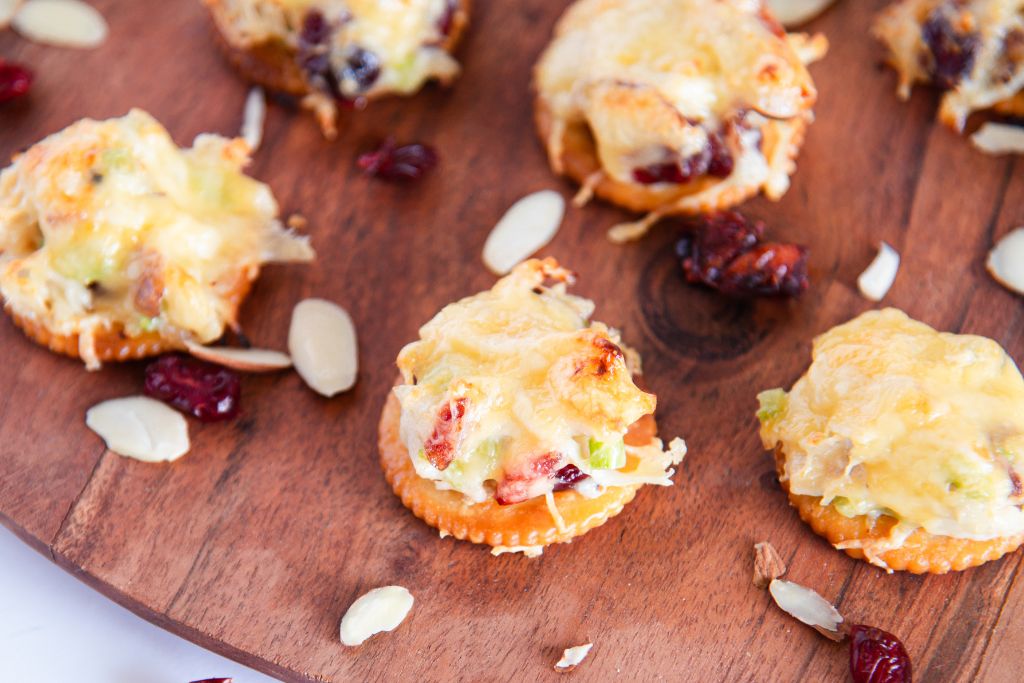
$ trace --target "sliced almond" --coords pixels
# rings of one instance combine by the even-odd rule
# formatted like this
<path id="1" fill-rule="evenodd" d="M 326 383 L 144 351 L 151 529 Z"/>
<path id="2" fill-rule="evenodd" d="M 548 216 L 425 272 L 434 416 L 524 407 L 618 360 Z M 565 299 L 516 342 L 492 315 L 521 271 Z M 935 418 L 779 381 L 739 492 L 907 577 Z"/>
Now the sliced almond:
<path id="1" fill-rule="evenodd" d="M 858 278 L 858 287 L 863 296 L 872 301 L 879 301 L 884 298 L 894 282 L 900 263 L 900 256 L 893 248 L 883 241 L 875 258 L 865 271 Z"/>
<path id="2" fill-rule="evenodd" d="M 297 304 L 293 312 L 288 340 L 288 348 L 297 371 L 304 381 L 315 391 L 325 396 L 330 397 L 349 389 L 355 384 L 358 370 L 358 358 L 356 332 L 351 319 L 345 310 L 333 303 L 322 299 L 307 299 Z"/>
<path id="3" fill-rule="evenodd" d="M 173 461 L 185 454 L 190 446 L 186 421 L 181 414 L 161 402 L 142 396 L 134 396 L 105 401 L 90 408 L 86 414 L 86 425 L 104 440 L 110 451 L 146 462 Z"/>
<path id="4" fill-rule="evenodd" d="M 787 28 L 798 26 L 811 20 L 821 13 L 835 2 L 835 0 L 767 0 L 767 4 L 776 19 Z"/>
<path id="5" fill-rule="evenodd" d="M 0 0 L 0 30 L 6 28 L 10 23 L 22 3 L 23 0 Z"/>
<path id="6" fill-rule="evenodd" d="M 1024 294 L 1024 228 L 1017 228 L 999 240 L 989 254 L 986 265 L 988 271 L 998 282 L 1007 288 L 1019 294 Z"/>
<path id="7" fill-rule="evenodd" d="M 63 47 L 80 48 L 94 48 L 103 43 L 108 33 L 108 26 L 103 16 L 92 6 L 80 0 L 32 0 L 24 3 L 16 13 L 12 21 L 13 28 L 24 37 L 35 42 Z"/>
<path id="8" fill-rule="evenodd" d="M 985 122 L 976 132 L 970 136 L 970 140 L 976 148 L 985 153 L 994 155 L 1007 154 L 1019 154 L 1024 153 L 1024 127 L 999 123 Z"/>
<path id="9" fill-rule="evenodd" d="M 243 121 L 240 133 L 251 151 L 257 150 L 262 142 L 266 111 L 266 99 L 263 89 L 257 86 L 252 88 L 247 97 L 243 113 Z"/>
<path id="10" fill-rule="evenodd" d="M 414 604 L 414 598 L 406 588 L 392 585 L 373 589 L 356 600 L 349 608 L 340 622 L 340 639 L 345 646 L 358 646 L 375 634 L 394 630 L 406 617 Z"/>
<path id="11" fill-rule="evenodd" d="M 512 205 L 491 231 L 484 245 L 483 258 L 485 265 L 495 274 L 504 275 L 511 271 L 515 266 L 549 243 L 557 233 L 564 215 L 565 201 L 560 194 L 552 190 L 543 190 L 523 197 Z"/>
<path id="12" fill-rule="evenodd" d="M 754 555 L 755 553 L 753 584 L 759 588 L 766 588 L 774 580 L 785 574 L 787 567 L 778 552 L 771 543 L 766 541 L 754 544 Z"/>
<path id="13" fill-rule="evenodd" d="M 555 671 L 562 673 L 567 673 L 575 669 L 586 657 L 593 646 L 593 643 L 588 643 L 581 645 L 572 647 L 565 649 L 561 658 L 554 666 Z"/>
<path id="14" fill-rule="evenodd" d="M 277 371 L 291 367 L 292 363 L 291 358 L 286 354 L 274 350 L 251 348 L 207 347 L 187 341 L 186 346 L 190 354 L 203 360 L 242 372 L 250 372 L 257 373 Z"/>
<path id="15" fill-rule="evenodd" d="M 843 622 L 843 618 L 831 604 L 814 591 L 799 584 L 779 579 L 773 579 L 769 585 L 769 590 L 776 604 L 784 611 L 805 624 L 818 629 L 823 629 L 831 633 L 839 634 L 839 625 Z"/>

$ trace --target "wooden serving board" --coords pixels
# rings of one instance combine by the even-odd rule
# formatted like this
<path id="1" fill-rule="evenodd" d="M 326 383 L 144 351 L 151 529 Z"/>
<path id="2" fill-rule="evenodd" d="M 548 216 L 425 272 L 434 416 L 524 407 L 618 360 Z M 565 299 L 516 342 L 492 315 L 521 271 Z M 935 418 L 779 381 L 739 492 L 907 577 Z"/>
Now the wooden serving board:
<path id="1" fill-rule="evenodd" d="M 623 328 L 625 338 L 643 352 L 663 436 L 684 435 L 691 449 L 672 489 L 645 488 L 623 514 L 569 545 L 551 548 L 539 559 L 502 555 L 439 535 L 411 515 L 390 491 L 377 464 L 376 423 L 393 378 L 395 354 L 442 305 L 493 284 L 479 257 L 488 230 L 512 201 L 539 188 L 575 189 L 551 175 L 531 124 L 530 72 L 565 0 L 477 1 L 470 34 L 460 50 L 466 73 L 449 92 L 432 87 L 413 99 L 386 101 L 345 117 L 341 139 L 327 144 L 308 116 L 273 103 L 251 173 L 271 185 L 286 212 L 305 213 L 319 258 L 313 266 L 269 267 L 243 310 L 245 330 L 257 344 L 283 349 L 291 306 L 305 296 L 327 297 L 345 306 L 358 324 L 361 380 L 352 392 L 328 401 L 307 390 L 295 373 L 244 377 L 244 417 L 230 424 L 191 425 L 193 451 L 174 465 L 144 464 L 109 453 L 83 423 L 89 405 L 141 390 L 143 364 L 111 365 L 96 373 L 32 345 L 5 319 L 0 325 L 0 520 L 67 570 L 142 616 L 211 649 L 287 680 L 555 680 L 551 665 L 567 645 L 597 643 L 575 680 L 845 681 L 848 652 L 781 614 L 751 582 L 751 545 L 768 538 L 782 551 L 794 579 L 814 587 L 852 619 L 888 629 L 904 638 L 920 681 L 1019 681 L 1024 638 L 1024 581 L 1021 552 L 973 570 L 940 577 L 892 576 L 834 550 L 800 522 L 776 484 L 753 417 L 757 390 L 792 383 L 808 365 L 811 337 L 870 308 L 853 285 L 883 239 L 901 251 L 904 265 L 886 302 L 942 329 L 991 335 L 1024 362 L 1024 304 L 986 276 L 983 258 L 995 238 L 1023 220 L 1024 176 L 1013 158 L 986 157 L 933 120 L 937 97 L 924 89 L 902 104 L 867 27 L 883 0 L 846 0 L 810 25 L 833 41 L 828 59 L 812 68 L 821 96 L 792 188 L 779 204 L 753 200 L 745 209 L 767 220 L 775 237 L 810 246 L 813 287 L 799 302 L 734 302 L 682 283 L 672 247 L 678 228 L 663 225 L 640 243 L 615 247 L 603 232 L 627 214 L 599 204 L 571 211 L 549 252 L 580 273 L 579 292 L 598 301 L 598 318 Z M 4 157 L 82 117 L 106 118 L 140 106 L 157 116 L 183 145 L 200 131 L 237 132 L 247 88 L 220 59 L 199 2 L 97 2 L 111 24 L 111 39 L 98 50 L 82 52 L 40 47 L 0 32 L 0 55 L 31 64 L 39 77 L 30 100 L 0 109 L 0 153 Z M 401 628 L 353 650 L 339 645 L 338 619 L 353 599 L 370 588 L 395 582 L 411 589 L 417 605 Z M 438 170 L 418 185 L 394 186 L 364 178 L 354 166 L 354 155 L 385 135 L 436 145 L 442 158 Z"/>

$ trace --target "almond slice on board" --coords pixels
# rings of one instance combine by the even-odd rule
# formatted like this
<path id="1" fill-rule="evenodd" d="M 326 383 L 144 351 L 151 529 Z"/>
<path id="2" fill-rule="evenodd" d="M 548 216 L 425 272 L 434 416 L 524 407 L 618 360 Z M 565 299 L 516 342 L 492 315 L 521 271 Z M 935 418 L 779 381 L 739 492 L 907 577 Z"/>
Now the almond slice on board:
<path id="1" fill-rule="evenodd" d="M 80 0 L 32 0 L 23 4 L 13 17 L 12 26 L 23 37 L 38 43 L 74 48 L 94 48 L 103 43 L 108 33 L 108 26 L 103 16 L 92 6 Z"/>
<path id="2" fill-rule="evenodd" d="M 256 151 L 261 143 L 264 129 L 266 112 L 266 99 L 262 87 L 256 86 L 251 89 L 247 97 L 243 113 L 243 121 L 239 135 L 245 140 L 251 152 Z"/>
<path id="3" fill-rule="evenodd" d="M 517 201 L 508 209 L 489 234 L 483 249 L 483 260 L 486 266 L 497 275 L 505 275 L 521 262 L 546 245 L 553 239 L 561 224 L 565 208 L 565 200 L 560 194 L 552 190 L 544 190 L 525 196 Z"/>
<path id="4" fill-rule="evenodd" d="M 1024 153 L 1024 127 L 1014 125 L 990 122 L 985 122 L 970 138 L 972 144 L 981 151 L 991 155 L 1008 154 L 1019 154 Z"/>
<path id="5" fill-rule="evenodd" d="M 189 449 L 188 425 L 181 414 L 160 402 L 142 395 L 103 401 L 89 409 L 86 414 L 86 425 L 102 438 L 110 450 L 120 455 L 134 458 L 146 462 L 173 461 L 185 454 Z"/>
<path id="6" fill-rule="evenodd" d="M 405 620 L 414 603 L 413 595 L 404 587 L 392 585 L 373 589 L 356 600 L 347 610 L 340 623 L 340 639 L 343 644 L 349 646 L 358 646 L 377 633 L 392 631 Z"/>
<path id="7" fill-rule="evenodd" d="M 814 591 L 799 584 L 779 579 L 773 579 L 769 585 L 769 590 L 776 604 L 784 611 L 803 623 L 819 630 L 823 630 L 829 633 L 839 634 L 839 625 L 843 622 L 843 618 L 831 603 L 827 601 Z"/>
<path id="8" fill-rule="evenodd" d="M 288 347 L 296 370 L 310 388 L 325 396 L 330 397 L 349 389 L 355 384 L 358 372 L 358 356 L 356 332 L 351 319 L 346 311 L 334 303 L 320 299 L 306 299 L 298 303 L 293 311 L 288 340 Z"/>
<path id="9" fill-rule="evenodd" d="M 873 261 L 858 278 L 857 284 L 862 295 L 872 301 L 879 301 L 885 297 L 892 285 L 897 275 L 900 263 L 900 256 L 895 250 L 885 242 L 881 242 L 878 253 Z"/>
<path id="10" fill-rule="evenodd" d="M 191 342 L 186 342 L 187 349 L 191 355 L 197 358 L 242 372 L 251 372 L 256 373 L 277 371 L 291 367 L 292 363 L 291 359 L 288 355 L 278 351 L 255 348 L 208 347 Z"/>
<path id="11" fill-rule="evenodd" d="M 788 28 L 800 25 L 809 21 L 821 13 L 835 2 L 835 0 L 767 0 L 767 4 L 775 18 L 783 25 Z"/>
<path id="12" fill-rule="evenodd" d="M 987 270 L 1000 284 L 1014 292 L 1024 295 L 1024 228 L 1017 228 L 1001 238 L 989 254 L 986 264 Z"/>
<path id="13" fill-rule="evenodd" d="M 573 670 L 586 658 L 593 646 L 593 642 L 565 649 L 561 658 L 554 666 L 555 671 L 562 673 L 567 673 Z"/>

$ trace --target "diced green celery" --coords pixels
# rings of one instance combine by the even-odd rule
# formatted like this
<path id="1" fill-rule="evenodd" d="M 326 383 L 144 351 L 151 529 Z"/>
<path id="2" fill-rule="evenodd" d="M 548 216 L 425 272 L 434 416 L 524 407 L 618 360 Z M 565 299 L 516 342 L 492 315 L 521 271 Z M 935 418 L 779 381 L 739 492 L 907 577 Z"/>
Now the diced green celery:
<path id="1" fill-rule="evenodd" d="M 857 516 L 857 511 L 849 499 L 843 496 L 837 496 L 832 499 L 831 504 L 836 510 L 846 517 L 853 517 Z"/>
<path id="2" fill-rule="evenodd" d="M 626 463 L 626 455 L 624 443 L 621 437 L 614 440 L 601 442 L 593 438 L 589 439 L 589 463 L 593 469 L 607 469 L 612 470 L 622 468 Z"/>
<path id="3" fill-rule="evenodd" d="M 777 419 L 785 411 L 787 403 L 787 396 L 785 391 L 781 387 L 761 392 L 757 396 L 760 406 L 757 415 L 758 420 L 763 423 Z"/>
<path id="4" fill-rule="evenodd" d="M 147 332 L 152 331 L 157 327 L 159 322 L 157 318 L 152 317 L 142 316 L 139 320 L 139 325 L 142 330 Z"/>
<path id="5" fill-rule="evenodd" d="M 117 170 L 124 169 L 130 166 L 131 162 L 131 156 L 127 149 L 114 147 L 102 151 L 101 160 L 102 165 L 105 170 Z"/>

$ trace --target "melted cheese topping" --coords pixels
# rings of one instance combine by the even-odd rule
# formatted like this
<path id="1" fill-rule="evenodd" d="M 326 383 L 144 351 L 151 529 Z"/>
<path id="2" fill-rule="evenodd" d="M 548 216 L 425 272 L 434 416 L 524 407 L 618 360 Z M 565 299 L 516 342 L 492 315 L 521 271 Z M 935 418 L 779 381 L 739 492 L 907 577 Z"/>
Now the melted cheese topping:
<path id="1" fill-rule="evenodd" d="M 217 339 L 234 319 L 240 286 L 255 277 L 261 264 L 272 261 L 309 261 L 314 255 L 306 240 L 284 231 L 276 218 L 278 207 L 268 187 L 239 172 L 248 159 L 246 143 L 213 135 L 200 135 L 190 151 L 177 148 L 165 129 L 147 113 L 135 109 L 123 118 L 104 121 L 82 120 L 34 145 L 0 174 L 0 293 L 17 314 L 43 322 L 51 332 L 61 335 L 91 335 L 99 329 L 122 329 L 130 336 L 155 331 L 167 339 L 207 342 Z"/>
<path id="2" fill-rule="evenodd" d="M 616 333 L 600 323 L 587 322 L 594 306 L 590 301 L 566 294 L 564 281 L 569 277 L 553 260 L 524 262 L 489 290 L 447 306 L 420 330 L 420 339 L 403 348 L 397 360 L 404 382 L 394 390 L 402 405 L 401 434 L 419 476 L 435 480 L 440 488 L 458 490 L 476 503 L 495 495 L 500 502 L 517 502 L 552 492 L 555 472 L 571 463 L 599 483 L 616 486 L 640 483 L 669 484 L 670 467 L 683 456 L 681 442 L 668 454 L 656 439 L 646 448 L 623 448 L 623 437 L 632 423 L 655 410 L 655 397 L 635 387 Z M 434 452 L 448 453 L 451 462 L 439 461 Z M 546 278 L 563 280 L 552 287 L 543 286 Z"/>
<path id="3" fill-rule="evenodd" d="M 996 342 L 983 337 L 940 333 L 894 309 L 869 312 L 815 339 L 812 365 L 788 394 L 779 389 L 761 394 L 761 436 L 766 448 L 780 447 L 785 456 L 785 475 L 792 493 L 822 497 L 822 504 L 832 504 L 845 516 L 888 514 L 898 519 L 889 547 L 898 547 L 910 532 L 921 527 L 931 534 L 981 540 L 1024 533 L 1020 472 L 1024 474 L 1024 380 L 1013 362 Z"/>
<path id="4" fill-rule="evenodd" d="M 559 147 L 565 126 L 584 122 L 592 132 L 604 172 L 619 181 L 633 182 L 632 170 L 664 161 L 666 150 L 685 158 L 704 149 L 709 132 L 720 132 L 726 124 L 742 120 L 744 128 L 758 128 L 771 120 L 808 119 L 816 94 L 804 64 L 824 54 L 825 39 L 819 37 L 812 48 L 804 35 L 788 36 L 755 0 L 577 0 L 560 20 L 553 40 L 537 65 L 536 84 L 556 120 L 548 147 L 553 160 L 560 157 Z M 738 172 L 748 176 L 756 165 L 755 177 L 744 177 L 744 183 L 758 185 L 768 182 L 769 170 L 759 150 L 760 136 L 733 135 L 730 143 Z M 744 156 L 759 156 L 760 165 L 744 160 Z"/>
<path id="5" fill-rule="evenodd" d="M 883 10 L 875 24 L 874 32 L 887 46 L 891 63 L 899 72 L 899 92 L 902 98 L 908 97 L 914 82 L 927 82 L 932 79 L 928 67 L 933 61 L 932 54 L 923 37 L 923 27 L 930 19 L 942 17 L 960 35 L 969 36 L 975 47 L 969 68 L 957 84 L 943 96 L 939 116 L 944 123 L 961 131 L 968 116 L 974 111 L 985 109 L 1011 99 L 1024 88 L 1024 0 L 901 0 Z"/>
<path id="6" fill-rule="evenodd" d="M 446 38 L 441 32 L 441 23 L 449 8 L 449 0 L 217 0 L 229 10 L 232 20 L 231 30 L 235 43 L 250 45 L 276 40 L 297 48 L 305 14 L 312 9 L 320 10 L 329 23 L 338 27 L 332 38 L 330 61 L 341 72 L 352 47 L 359 47 L 372 53 L 381 63 L 380 75 L 369 89 L 363 90 L 343 79 L 338 80 L 343 93 L 352 99 L 386 93 L 408 94 L 414 92 L 430 79 L 450 80 L 459 73 L 459 65 L 440 45 Z"/>

